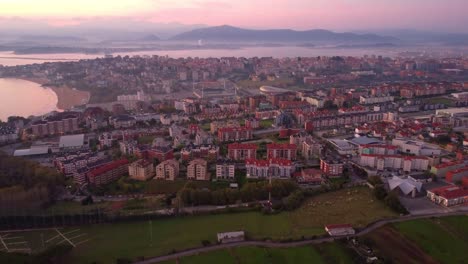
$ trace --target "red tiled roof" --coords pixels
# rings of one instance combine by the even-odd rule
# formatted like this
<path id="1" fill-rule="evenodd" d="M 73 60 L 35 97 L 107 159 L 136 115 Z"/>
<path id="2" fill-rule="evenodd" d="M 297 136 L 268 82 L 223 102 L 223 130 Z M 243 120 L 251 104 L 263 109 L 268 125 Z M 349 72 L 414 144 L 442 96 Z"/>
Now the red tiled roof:
<path id="1" fill-rule="evenodd" d="M 267 150 L 274 149 L 287 149 L 296 150 L 297 148 L 298 147 L 294 144 L 285 143 L 285 144 L 272 143 L 267 145 Z"/>
<path id="2" fill-rule="evenodd" d="M 228 149 L 256 149 L 254 150 L 258 149 L 258 146 L 255 144 L 245 144 L 237 143 L 233 143 L 228 145 Z"/>
<path id="3" fill-rule="evenodd" d="M 464 189 L 457 186 L 449 185 L 451 186 L 446 186 L 434 189 L 428 190 L 431 192 L 432 192 L 437 195 L 447 199 L 453 199 L 461 197 L 468 196 L 468 189 Z"/>
<path id="4" fill-rule="evenodd" d="M 117 168 L 126 164 L 128 164 L 128 160 L 126 159 L 122 159 L 109 163 L 105 164 L 90 171 L 88 175 L 88 176 L 93 177 L 95 177 L 101 174 L 105 173 L 109 171 Z"/>
<path id="5" fill-rule="evenodd" d="M 438 169 L 444 168 L 452 166 L 464 164 L 463 163 L 462 161 L 452 161 L 454 162 L 443 163 L 433 166 Z"/>
<path id="6" fill-rule="evenodd" d="M 346 228 L 351 228 L 353 227 L 349 224 L 332 224 L 330 225 L 325 225 L 325 228 L 329 230 L 331 229 Z"/>

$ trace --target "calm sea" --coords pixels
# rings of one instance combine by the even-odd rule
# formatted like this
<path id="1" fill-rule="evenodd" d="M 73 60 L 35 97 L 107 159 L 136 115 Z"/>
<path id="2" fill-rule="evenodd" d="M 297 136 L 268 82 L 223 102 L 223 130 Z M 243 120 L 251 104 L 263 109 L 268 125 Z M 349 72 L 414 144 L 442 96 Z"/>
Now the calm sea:
<path id="1" fill-rule="evenodd" d="M 38 83 L 15 79 L 4 79 L 0 78 L 0 120 L 6 121 L 8 117 L 14 115 L 27 117 L 31 115 L 41 115 L 58 109 L 56 106 L 58 100 L 57 95 L 50 89 L 41 87 Z"/>

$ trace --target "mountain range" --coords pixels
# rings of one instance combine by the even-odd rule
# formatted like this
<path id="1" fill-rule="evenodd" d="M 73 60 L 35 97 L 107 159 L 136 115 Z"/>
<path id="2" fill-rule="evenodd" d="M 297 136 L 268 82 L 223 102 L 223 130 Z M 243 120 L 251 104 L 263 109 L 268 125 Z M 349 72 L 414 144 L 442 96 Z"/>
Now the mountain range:
<path id="1" fill-rule="evenodd" d="M 394 42 L 399 40 L 393 37 L 382 36 L 374 34 L 339 33 L 338 33 L 327 30 L 319 29 L 299 31 L 288 29 L 281 29 L 259 30 L 246 29 L 225 25 L 223 26 L 209 27 L 191 30 L 177 35 L 171 38 L 170 40 L 182 41 L 206 40 L 213 41 L 262 41 L 293 42 L 304 41 L 327 42 L 371 42 L 375 43 L 388 42 Z"/>

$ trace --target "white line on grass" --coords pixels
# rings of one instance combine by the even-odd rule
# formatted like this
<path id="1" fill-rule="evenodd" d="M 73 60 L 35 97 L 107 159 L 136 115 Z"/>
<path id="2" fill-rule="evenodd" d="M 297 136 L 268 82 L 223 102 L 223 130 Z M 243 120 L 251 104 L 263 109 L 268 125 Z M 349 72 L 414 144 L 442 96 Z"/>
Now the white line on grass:
<path id="1" fill-rule="evenodd" d="M 62 238 L 70 243 L 70 245 L 73 245 L 71 246 L 76 247 L 74 243 L 71 241 L 65 236 L 56 228 L 55 227 L 56 232 L 61 236 L 62 236 Z"/>

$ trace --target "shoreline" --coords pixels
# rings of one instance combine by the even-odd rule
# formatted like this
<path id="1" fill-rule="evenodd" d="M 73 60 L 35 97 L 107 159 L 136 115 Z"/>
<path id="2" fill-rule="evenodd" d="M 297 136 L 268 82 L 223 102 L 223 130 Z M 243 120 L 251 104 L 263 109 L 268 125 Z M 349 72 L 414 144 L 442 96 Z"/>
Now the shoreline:
<path id="1" fill-rule="evenodd" d="M 57 103 L 56 107 L 61 110 L 68 110 L 75 106 L 81 105 L 89 103 L 90 97 L 90 92 L 77 90 L 68 86 L 48 86 L 49 80 L 45 78 L 39 78 L 17 77 L 13 77 L 17 79 L 33 82 L 40 85 L 44 88 L 49 88 L 56 94 L 57 98 Z"/>

